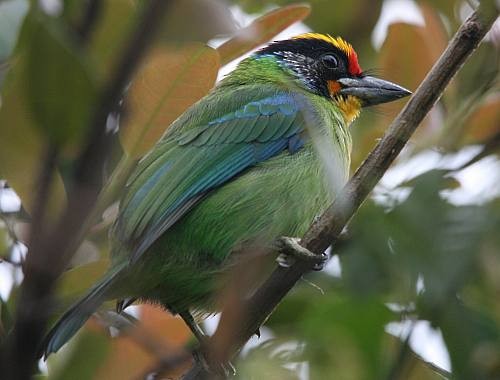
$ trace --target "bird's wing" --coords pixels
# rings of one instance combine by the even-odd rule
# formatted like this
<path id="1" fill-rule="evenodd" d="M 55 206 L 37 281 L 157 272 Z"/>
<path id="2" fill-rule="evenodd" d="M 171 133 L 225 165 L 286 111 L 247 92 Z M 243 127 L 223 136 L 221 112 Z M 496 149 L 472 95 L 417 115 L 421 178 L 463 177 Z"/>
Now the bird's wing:
<path id="1" fill-rule="evenodd" d="M 282 91 L 258 91 L 243 88 L 237 91 L 211 97 L 199 103 L 173 125 L 171 129 L 139 164 L 128 185 L 127 192 L 121 203 L 120 214 L 114 229 L 114 236 L 130 255 L 132 261 L 136 260 L 166 231 L 210 191 L 222 185 L 247 169 L 286 150 L 292 154 L 301 149 L 303 145 L 305 124 L 300 106 L 293 94 Z"/>

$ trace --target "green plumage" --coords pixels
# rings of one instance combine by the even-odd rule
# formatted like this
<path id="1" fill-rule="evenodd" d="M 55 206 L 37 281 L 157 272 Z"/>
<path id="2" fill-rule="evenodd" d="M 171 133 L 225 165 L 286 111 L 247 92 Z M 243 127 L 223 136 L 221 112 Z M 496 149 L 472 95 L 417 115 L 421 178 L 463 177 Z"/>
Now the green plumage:
<path id="1" fill-rule="evenodd" d="M 310 91 L 273 57 L 264 57 L 245 59 L 233 73 L 171 125 L 164 136 L 142 160 L 130 178 L 120 205 L 120 214 L 111 234 L 112 266 L 105 278 L 90 291 L 88 295 L 65 314 L 46 339 L 46 353 L 54 352 L 72 336 L 96 308 L 106 299 L 137 298 L 161 303 L 173 311 L 194 310 L 204 311 L 211 308 L 211 298 L 219 285 L 218 276 L 229 262 L 232 249 L 250 244 L 268 245 L 279 236 L 301 236 L 312 221 L 333 200 L 322 165 L 310 137 L 312 127 L 316 136 L 329 143 L 334 165 L 345 182 L 348 176 L 351 142 L 348 126 L 341 112 L 330 99 Z"/>

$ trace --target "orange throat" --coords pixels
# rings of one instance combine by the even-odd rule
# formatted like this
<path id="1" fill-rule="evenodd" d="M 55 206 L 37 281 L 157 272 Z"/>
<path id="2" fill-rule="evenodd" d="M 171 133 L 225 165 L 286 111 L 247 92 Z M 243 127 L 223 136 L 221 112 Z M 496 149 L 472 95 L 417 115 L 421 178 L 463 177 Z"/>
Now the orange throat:
<path id="1" fill-rule="evenodd" d="M 336 81 L 327 81 L 330 95 L 334 103 L 338 106 L 342 113 L 348 125 L 349 124 L 356 119 L 359 115 L 361 108 L 361 103 L 356 97 L 349 95 L 347 97 L 337 96 L 337 95 L 341 89 L 341 85 Z"/>

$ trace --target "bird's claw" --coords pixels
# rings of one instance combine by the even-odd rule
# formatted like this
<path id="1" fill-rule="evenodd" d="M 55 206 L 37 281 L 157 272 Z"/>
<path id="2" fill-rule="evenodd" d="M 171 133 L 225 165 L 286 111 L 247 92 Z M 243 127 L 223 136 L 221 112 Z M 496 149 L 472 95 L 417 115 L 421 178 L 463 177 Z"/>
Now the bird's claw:
<path id="1" fill-rule="evenodd" d="M 276 244 L 277 248 L 280 253 L 276 260 L 279 265 L 286 268 L 290 267 L 298 260 L 309 262 L 313 264 L 312 270 L 319 271 L 324 268 L 325 264 L 328 259 L 328 255 L 324 253 L 317 255 L 300 245 L 300 239 L 288 237 L 281 237 L 277 239 Z"/>

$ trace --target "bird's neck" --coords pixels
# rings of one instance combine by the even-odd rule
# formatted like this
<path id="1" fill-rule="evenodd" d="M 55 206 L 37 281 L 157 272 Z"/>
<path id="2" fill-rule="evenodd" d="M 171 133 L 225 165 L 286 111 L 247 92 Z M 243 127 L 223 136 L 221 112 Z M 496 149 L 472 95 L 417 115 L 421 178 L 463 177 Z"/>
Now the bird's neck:
<path id="1" fill-rule="evenodd" d="M 303 87 L 299 81 L 294 77 L 291 71 L 283 67 L 279 62 L 276 57 L 265 55 L 267 56 L 252 56 L 247 58 L 239 63 L 236 69 L 223 79 L 219 85 L 221 87 L 240 85 L 269 84 L 274 84 L 287 87 L 287 88 L 294 87 L 300 88 Z"/>
<path id="2" fill-rule="evenodd" d="M 236 69 L 233 71 L 219 83 L 218 88 L 224 88 L 245 85 L 257 85 L 261 84 L 268 85 L 276 85 L 291 90 L 295 90 L 311 94 L 310 90 L 304 82 L 298 78 L 293 72 L 282 65 L 276 57 L 268 55 L 263 56 L 252 56 L 240 62 Z M 345 120 L 348 125 L 359 116 L 361 105 L 359 101 L 354 97 L 350 96 L 331 99 L 324 98 L 322 95 L 316 95 L 326 99 L 340 110 Z"/>

